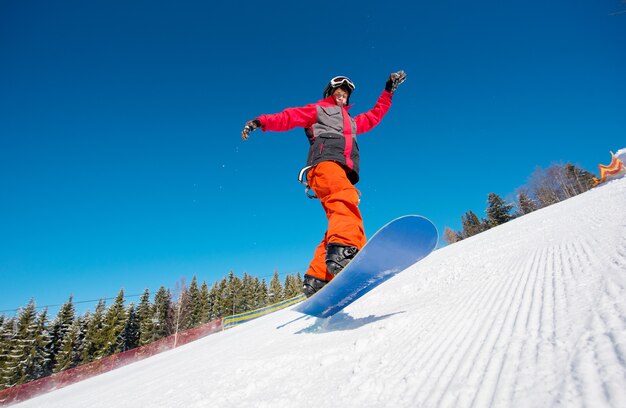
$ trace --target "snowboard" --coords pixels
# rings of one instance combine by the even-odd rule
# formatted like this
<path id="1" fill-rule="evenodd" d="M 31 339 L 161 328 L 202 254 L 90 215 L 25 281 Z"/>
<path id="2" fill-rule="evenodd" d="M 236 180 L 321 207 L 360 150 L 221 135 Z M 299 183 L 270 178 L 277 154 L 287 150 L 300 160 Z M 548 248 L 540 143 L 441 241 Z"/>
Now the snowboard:
<path id="1" fill-rule="evenodd" d="M 338 275 L 319 291 L 299 305 L 294 308 L 295 311 L 312 316 L 324 318 L 332 316 L 376 287 L 425 257 L 433 251 L 438 241 L 438 231 L 432 222 L 426 218 L 418 215 L 408 215 L 396 219 L 385 225 L 368 240 L 366 244 Z"/>

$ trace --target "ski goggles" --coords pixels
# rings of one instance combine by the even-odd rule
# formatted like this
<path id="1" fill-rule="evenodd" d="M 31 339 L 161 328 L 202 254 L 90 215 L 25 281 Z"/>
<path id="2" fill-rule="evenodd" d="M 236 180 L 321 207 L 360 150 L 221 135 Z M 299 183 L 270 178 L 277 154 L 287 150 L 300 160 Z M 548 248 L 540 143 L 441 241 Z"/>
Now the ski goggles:
<path id="1" fill-rule="evenodd" d="M 345 85 L 350 88 L 351 92 L 355 90 L 355 84 L 348 78 L 344 76 L 336 76 L 330 80 L 330 84 L 333 89 L 339 87 L 343 85 Z"/>

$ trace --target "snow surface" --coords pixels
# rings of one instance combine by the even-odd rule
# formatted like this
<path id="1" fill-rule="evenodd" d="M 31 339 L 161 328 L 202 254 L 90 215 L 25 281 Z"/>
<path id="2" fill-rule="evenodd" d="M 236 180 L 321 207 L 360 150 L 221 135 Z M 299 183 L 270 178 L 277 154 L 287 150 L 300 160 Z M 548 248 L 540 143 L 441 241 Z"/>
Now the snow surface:
<path id="1" fill-rule="evenodd" d="M 287 309 L 162 354 L 16 405 L 22 407 L 324 407 L 580 407 L 626 407 L 626 179 L 620 179 L 437 251 L 329 319 L 306 317 Z"/>

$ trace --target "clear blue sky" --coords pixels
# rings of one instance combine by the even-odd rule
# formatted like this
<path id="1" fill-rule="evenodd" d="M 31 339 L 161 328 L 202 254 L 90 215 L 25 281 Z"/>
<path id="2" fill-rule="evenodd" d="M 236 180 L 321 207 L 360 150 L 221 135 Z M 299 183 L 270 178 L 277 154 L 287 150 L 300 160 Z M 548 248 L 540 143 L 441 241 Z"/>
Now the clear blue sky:
<path id="1" fill-rule="evenodd" d="M 578 1 L 565 0 L 384 2 L 376 1 L 263 2 L 249 1 L 54 1 L 8 0 L 0 4 L 0 310 L 16 309 L 34 297 L 39 306 L 62 303 L 72 294 L 77 301 L 115 296 L 122 287 L 130 295 L 164 285 L 173 289 L 182 276 L 189 282 L 194 274 L 210 283 L 231 271 L 270 278 L 273 272 L 303 272 L 327 225 L 318 201 L 307 199 L 295 178 L 306 159 L 308 144 L 301 129 L 280 133 L 255 133 L 243 144 L 239 134 L 246 119 L 319 100 L 328 78 L 341 74 L 354 79 L 353 115 L 372 107 L 390 72 L 403 68 L 409 77 L 396 93 L 391 111 L 376 129 L 360 137 L 362 210 L 368 235 L 392 218 L 409 213 L 426 215 L 443 231 L 445 226 L 460 229 L 460 216 L 470 209 L 482 215 L 489 191 L 507 196 L 524 183 L 535 167 L 568 160 L 596 173 L 598 163 L 609 164 L 609 152 L 626 146 L 626 3 L 618 0 Z"/>

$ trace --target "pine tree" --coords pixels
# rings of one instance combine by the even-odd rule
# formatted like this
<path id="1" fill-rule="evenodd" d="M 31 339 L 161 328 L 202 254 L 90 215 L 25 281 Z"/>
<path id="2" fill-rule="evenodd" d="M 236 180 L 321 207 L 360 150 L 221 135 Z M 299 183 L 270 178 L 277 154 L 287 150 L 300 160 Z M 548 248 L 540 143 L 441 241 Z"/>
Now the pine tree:
<path id="1" fill-rule="evenodd" d="M 564 168 L 564 172 L 567 178 L 568 182 L 576 195 L 587 191 L 592 188 L 594 175 L 589 172 L 570 163 L 567 163 Z"/>
<path id="2" fill-rule="evenodd" d="M 462 217 L 462 230 L 461 235 L 463 239 L 468 238 L 486 230 L 485 224 L 470 210 Z"/>
<path id="3" fill-rule="evenodd" d="M 223 295 L 225 295 L 225 310 L 226 316 L 238 314 L 243 311 L 241 305 L 243 303 L 242 292 L 242 283 L 240 279 L 235 275 L 233 271 L 230 271 L 228 277 L 227 292 Z"/>
<path id="4" fill-rule="evenodd" d="M 46 316 L 45 311 L 38 319 L 35 308 L 35 304 L 32 299 L 26 307 L 21 310 L 17 319 L 17 330 L 15 338 L 15 342 L 9 354 L 7 363 L 5 368 L 7 376 L 5 385 L 12 386 L 25 383 L 40 377 L 44 371 L 48 355 L 46 350 L 48 338 L 41 329 L 45 326 Z"/>
<path id="5" fill-rule="evenodd" d="M 199 305 L 200 313 L 199 311 L 200 324 L 208 323 L 211 319 L 212 300 L 210 294 L 206 281 L 203 281 L 200 291 L 200 300 Z"/>
<path id="6" fill-rule="evenodd" d="M 298 279 L 293 275 L 287 275 L 285 279 L 284 290 L 284 298 L 289 299 L 293 298 L 302 294 L 302 284 L 299 284 Z"/>
<path id="7" fill-rule="evenodd" d="M 34 334 L 34 326 L 36 318 L 35 304 L 32 299 L 25 307 L 20 309 L 16 322 L 16 328 L 13 346 L 9 352 L 8 359 L 6 366 L 6 386 L 11 387 L 26 382 L 26 363 L 30 347 L 30 340 Z"/>
<path id="8" fill-rule="evenodd" d="M 227 316 L 228 306 L 227 308 L 228 284 L 225 276 L 219 283 L 215 283 L 211 291 L 213 294 L 215 301 L 213 307 L 213 318 L 219 318 Z"/>
<path id="9" fill-rule="evenodd" d="M 269 288 L 266 280 L 263 278 L 261 282 L 259 284 L 257 288 L 257 308 L 261 308 L 267 306 L 269 303 Z"/>
<path id="10" fill-rule="evenodd" d="M 49 325 L 47 311 L 46 307 L 40 314 L 36 322 L 34 351 L 35 353 L 34 358 L 34 362 L 31 380 L 35 380 L 49 375 L 48 368 L 50 360 L 49 355 L 49 348 L 51 341 L 51 335 L 49 331 Z"/>
<path id="11" fill-rule="evenodd" d="M 518 216 L 525 215 L 537 210 L 537 206 L 535 202 L 531 199 L 525 191 L 520 191 L 518 194 L 517 207 L 518 209 L 517 214 Z"/>
<path id="12" fill-rule="evenodd" d="M 241 288 L 241 293 L 239 294 L 240 300 L 239 305 L 241 312 L 244 312 L 254 310 L 256 305 L 254 289 L 254 280 L 251 276 L 244 272 Z"/>
<path id="13" fill-rule="evenodd" d="M 127 317 L 124 302 L 124 290 L 122 289 L 118 294 L 113 303 L 108 309 L 105 315 L 102 334 L 103 338 L 103 348 L 100 350 L 99 357 L 109 356 L 118 352 L 121 350 L 122 346 L 121 334 L 125 326 Z"/>
<path id="14" fill-rule="evenodd" d="M 125 324 L 121 333 L 120 338 L 121 342 L 119 351 L 124 352 L 136 348 L 140 345 L 140 323 L 137 314 L 136 308 L 134 303 L 131 303 L 127 309 L 126 313 L 127 317 Z"/>
<path id="15" fill-rule="evenodd" d="M 261 304 L 262 290 L 261 284 L 258 277 L 254 277 L 250 276 L 248 285 L 249 285 L 248 289 L 250 306 L 249 307 L 250 310 L 254 310 L 263 307 Z"/>
<path id="16" fill-rule="evenodd" d="M 275 271 L 272 279 L 270 282 L 268 297 L 270 304 L 279 302 L 283 300 L 284 298 L 283 292 L 283 288 L 281 284 L 279 276 L 278 271 Z"/>
<path id="17" fill-rule="evenodd" d="M 222 316 L 218 314 L 219 305 L 218 302 L 219 302 L 218 283 L 214 282 L 209 291 L 209 322 Z"/>
<path id="18" fill-rule="evenodd" d="M 58 372 L 78 366 L 81 362 L 81 353 L 85 335 L 83 319 L 79 318 L 74 320 L 70 328 L 65 335 L 61 343 L 60 351 L 57 355 L 54 371 Z"/>
<path id="19" fill-rule="evenodd" d="M 495 193 L 489 193 L 488 198 L 488 206 L 486 210 L 487 217 L 487 225 L 492 228 L 505 223 L 512 219 L 510 212 L 512 211 L 513 205 L 505 202 L 500 196 Z"/>
<path id="20" fill-rule="evenodd" d="M 296 284 L 298 288 L 298 293 L 299 295 L 304 293 L 303 290 L 303 279 L 300 273 L 301 272 L 297 272 L 296 278 Z"/>
<path id="21" fill-rule="evenodd" d="M 154 308 L 150 301 L 149 289 L 145 289 L 145 290 L 140 298 L 139 304 L 137 308 L 137 318 L 139 326 L 139 345 L 145 345 L 155 340 L 155 333 L 154 322 L 155 324 Z"/>
<path id="22" fill-rule="evenodd" d="M 0 390 L 9 387 L 11 384 L 11 372 L 9 369 L 10 354 L 17 342 L 17 320 L 13 317 L 11 318 L 3 318 L 2 326 L 0 326 Z"/>
<path id="23" fill-rule="evenodd" d="M 90 321 L 91 315 L 88 311 L 84 315 L 80 316 L 75 320 L 79 328 L 78 336 L 78 340 L 76 343 L 76 360 L 78 361 L 77 365 L 83 364 L 85 361 L 82 360 L 83 356 L 85 355 L 84 350 L 86 346 L 86 341 L 88 326 Z"/>
<path id="24" fill-rule="evenodd" d="M 172 302 L 172 296 L 170 290 L 165 288 L 164 286 L 161 286 L 155 295 L 154 306 L 155 310 L 154 317 L 154 326 L 155 340 L 168 336 L 174 333 L 174 314 Z"/>
<path id="25" fill-rule="evenodd" d="M 57 364 L 56 357 L 60 351 L 61 345 L 63 340 L 76 318 L 76 314 L 75 307 L 73 303 L 73 296 L 70 296 L 67 302 L 62 305 L 57 315 L 50 328 L 50 341 L 48 353 L 49 357 L 49 361 L 47 366 L 46 375 L 49 375 L 53 373 Z"/>
<path id="26" fill-rule="evenodd" d="M 291 291 L 293 287 L 292 281 L 292 277 L 290 274 L 286 274 L 283 283 L 283 298 L 285 299 L 289 299 L 291 294 Z"/>
<path id="27" fill-rule="evenodd" d="M 197 284 L 197 279 L 194 274 L 188 292 L 189 297 L 190 315 L 188 320 L 188 324 L 184 330 L 196 327 L 203 323 L 203 311 L 202 296 Z"/>
<path id="28" fill-rule="evenodd" d="M 94 313 L 85 317 L 88 319 L 86 330 L 83 350 L 81 356 L 81 361 L 85 363 L 93 361 L 102 357 L 106 344 L 106 340 L 104 336 L 104 325 L 106 306 L 106 300 L 101 299 L 96 306 Z"/>

